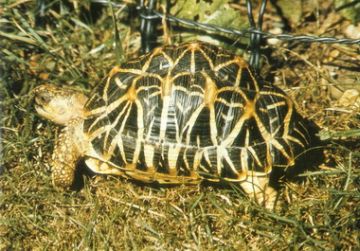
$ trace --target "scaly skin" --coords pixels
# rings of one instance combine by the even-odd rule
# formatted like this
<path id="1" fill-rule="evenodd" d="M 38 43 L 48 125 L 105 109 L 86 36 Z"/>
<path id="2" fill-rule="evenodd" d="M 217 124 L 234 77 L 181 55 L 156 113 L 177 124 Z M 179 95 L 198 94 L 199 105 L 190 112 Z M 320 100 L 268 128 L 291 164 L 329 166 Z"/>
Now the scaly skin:
<path id="1" fill-rule="evenodd" d="M 77 161 L 84 155 L 86 149 L 84 148 L 85 142 L 82 130 L 82 126 L 85 112 L 84 111 L 84 105 L 87 99 L 87 97 L 81 93 L 73 90 L 58 87 L 51 85 L 42 85 L 34 89 L 33 93 L 35 94 L 36 110 L 42 116 L 58 124 L 67 126 L 61 131 L 58 139 L 56 141 L 51 163 L 52 175 L 52 180 L 55 187 L 69 188 L 73 183 Z"/>
<path id="2" fill-rule="evenodd" d="M 74 142 L 74 136 L 76 129 L 82 122 L 82 120 L 72 120 L 69 125 L 62 130 L 56 143 L 52 157 L 51 167 L 52 169 L 52 180 L 55 187 L 69 188 L 73 184 L 74 180 L 75 171 L 78 160 L 82 157 L 84 153 L 80 150 L 78 146 L 79 142 Z"/>

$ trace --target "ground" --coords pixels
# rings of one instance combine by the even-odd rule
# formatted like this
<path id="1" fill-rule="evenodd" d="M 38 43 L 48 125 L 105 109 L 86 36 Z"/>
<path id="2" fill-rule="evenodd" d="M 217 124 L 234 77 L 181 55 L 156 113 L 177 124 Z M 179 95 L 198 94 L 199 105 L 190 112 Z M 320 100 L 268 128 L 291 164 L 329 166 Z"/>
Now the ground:
<path id="1" fill-rule="evenodd" d="M 359 45 L 329 44 L 271 41 L 265 45 L 261 71 L 264 76 L 279 86 L 293 98 L 300 113 L 315 122 L 324 133 L 334 132 L 323 137 L 325 158 L 319 167 L 301 174 L 301 180 L 287 182 L 279 198 L 279 206 L 273 213 L 245 198 L 237 187 L 220 187 L 211 185 L 162 187 L 150 186 L 110 176 L 94 176 L 80 163 L 78 188 L 71 192 L 58 192 L 51 184 L 49 161 L 59 127 L 37 116 L 33 104 L 31 89 L 43 83 L 69 86 L 88 93 L 122 57 L 130 58 L 139 53 L 140 39 L 138 29 L 139 23 L 133 1 L 113 8 L 121 36 L 119 40 L 123 46 L 123 53 L 114 53 L 114 23 L 110 7 L 72 1 L 54 2 L 48 5 L 38 0 L 38 10 L 32 1 L 10 1 L 0 7 L 0 18 L 1 122 L 0 216 L 0 250 L 39 249 L 61 250 L 74 249 L 141 250 L 238 250 L 242 248 L 252 250 L 360 250 L 360 171 L 359 167 L 360 143 L 358 130 L 360 126 L 359 105 L 360 66 Z M 275 7 L 269 5 L 265 17 L 264 30 L 337 37 L 351 37 L 359 31 L 359 26 L 354 25 L 336 11 L 331 1 L 323 1 L 314 10 L 305 6 L 299 18 L 280 17 Z M 173 27 L 167 34 L 175 43 L 184 31 Z M 244 4 L 232 4 L 231 7 L 246 15 Z M 237 46 L 230 43 L 227 48 Z M 349 33 L 350 28 L 356 30 Z"/>

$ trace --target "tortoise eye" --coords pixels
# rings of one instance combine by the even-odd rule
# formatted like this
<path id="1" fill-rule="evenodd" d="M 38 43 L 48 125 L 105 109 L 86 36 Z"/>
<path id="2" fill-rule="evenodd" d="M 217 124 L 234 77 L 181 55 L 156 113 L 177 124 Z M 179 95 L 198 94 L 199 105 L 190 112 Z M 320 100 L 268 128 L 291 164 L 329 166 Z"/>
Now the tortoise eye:
<path id="1" fill-rule="evenodd" d="M 50 102 L 51 100 L 51 95 L 50 95 L 47 93 L 37 93 L 35 99 L 36 103 L 41 104 L 46 104 Z"/>

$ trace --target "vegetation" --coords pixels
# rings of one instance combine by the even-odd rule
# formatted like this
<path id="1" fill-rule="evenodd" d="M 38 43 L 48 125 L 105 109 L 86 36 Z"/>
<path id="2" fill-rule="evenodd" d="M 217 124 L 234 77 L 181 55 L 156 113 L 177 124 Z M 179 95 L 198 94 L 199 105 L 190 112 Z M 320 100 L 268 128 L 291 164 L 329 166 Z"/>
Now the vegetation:
<path id="1" fill-rule="evenodd" d="M 114 40 L 114 16 L 120 35 L 115 41 L 122 43 L 123 53 L 119 57 L 132 58 L 140 53 L 139 17 L 134 2 L 126 1 L 111 8 L 107 5 L 86 1 L 16 1 L 4 1 L 0 6 L 0 105 L 1 113 L 0 208 L 0 250 L 44 249 L 57 250 L 79 249 L 130 250 L 239 250 L 243 248 L 254 250 L 360 250 L 360 142 L 359 138 L 360 118 L 360 97 L 355 94 L 360 92 L 360 66 L 359 47 L 335 44 L 306 44 L 299 42 L 288 43 L 271 40 L 271 46 L 265 46 L 262 74 L 282 88 L 292 97 L 301 113 L 315 122 L 323 131 L 325 161 L 314 170 L 302 173 L 300 181 L 287 182 L 279 198 L 279 205 L 273 213 L 248 200 L 237 187 L 230 186 L 226 188 L 208 185 L 163 187 L 146 185 L 110 176 L 95 176 L 89 172 L 84 163 L 80 163 L 78 178 L 80 184 L 75 192 L 62 192 L 55 190 L 51 184 L 49 161 L 58 129 L 55 125 L 38 117 L 34 109 L 31 89 L 43 83 L 70 86 L 88 93 L 105 76 L 118 60 Z M 350 23 L 335 11 L 332 1 L 306 1 L 298 18 L 290 19 L 281 16 L 281 11 L 272 5 L 268 6 L 264 22 L 264 30 L 338 37 L 345 37 Z M 174 28 L 166 31 L 166 39 L 159 36 L 159 43 L 169 38 L 175 43 L 184 40 L 184 29 Z M 246 15 L 246 5 L 227 1 L 227 7 Z M 245 46 L 231 43 L 223 46 L 234 49 Z M 228 37 L 221 42 L 237 41 L 235 37 Z M 164 26 L 159 23 L 158 32 L 162 34 Z M 191 32 L 186 30 L 186 39 L 191 39 Z M 318 2 L 316 9 L 309 5 Z"/>

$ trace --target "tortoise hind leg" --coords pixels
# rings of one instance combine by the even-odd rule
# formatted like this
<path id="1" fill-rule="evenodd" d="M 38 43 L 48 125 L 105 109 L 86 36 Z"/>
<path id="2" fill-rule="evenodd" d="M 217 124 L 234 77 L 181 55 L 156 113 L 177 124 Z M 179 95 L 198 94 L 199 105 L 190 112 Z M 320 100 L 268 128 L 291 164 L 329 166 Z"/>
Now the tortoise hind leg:
<path id="1" fill-rule="evenodd" d="M 241 182 L 240 185 L 241 187 L 244 191 L 250 198 L 255 200 L 258 204 L 263 205 L 269 210 L 273 210 L 275 205 L 277 194 L 276 190 L 270 186 L 269 185 L 269 177 L 267 176 L 256 176 L 248 175 L 247 179 Z"/>
<path id="2" fill-rule="evenodd" d="M 61 132 L 55 146 L 52 158 L 51 166 L 52 172 L 52 180 L 54 187 L 70 188 L 74 181 L 76 165 L 78 161 L 82 154 L 80 152 L 75 142 L 72 128 L 66 127 Z"/>

